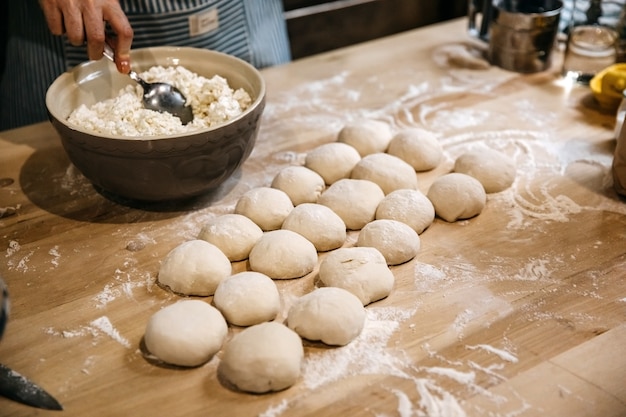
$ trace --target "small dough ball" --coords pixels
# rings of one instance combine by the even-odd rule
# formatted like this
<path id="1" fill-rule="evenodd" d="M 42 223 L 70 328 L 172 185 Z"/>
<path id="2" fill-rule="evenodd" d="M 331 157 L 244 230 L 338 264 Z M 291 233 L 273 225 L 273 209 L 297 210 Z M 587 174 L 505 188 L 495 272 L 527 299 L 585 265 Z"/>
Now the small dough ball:
<path id="1" fill-rule="evenodd" d="M 483 186 L 486 193 L 496 193 L 505 190 L 513 184 L 516 176 L 516 166 L 515 161 L 506 154 L 490 148 L 469 151 L 461 155 L 456 159 L 454 167 L 455 172 L 469 175 L 477 179 Z"/>
<path id="2" fill-rule="evenodd" d="M 275 188 L 267 187 L 258 187 L 250 190 L 243 194 L 238 201 L 235 207 L 235 213 L 246 216 L 259 226 L 262 230 L 267 231 L 280 229 L 284 220 L 294 207 L 288 195 L 283 191 Z"/>
<path id="3" fill-rule="evenodd" d="M 162 361 L 170 364 L 189 367 L 198 366 L 210 360 L 219 350 L 224 342 L 228 332 L 227 323 L 219 311 L 204 301 L 198 300 L 184 300 L 163 308 L 152 315 L 147 324 L 144 337 L 145 346 L 148 351 Z"/>
<path id="4" fill-rule="evenodd" d="M 249 262 L 251 270 L 265 274 L 274 279 L 288 279 L 301 277 L 313 271 L 317 263 L 317 251 L 314 245 L 303 236 L 290 230 L 277 230 L 266 232 L 252 249 L 249 256 Z"/>
<path id="5" fill-rule="evenodd" d="M 481 183 L 477 180 L 469 175 L 458 173 L 449 173 L 438 178 L 434 181 L 427 192 L 427 196 L 431 201 L 435 209 L 436 215 L 449 222 L 453 222 L 457 220 L 470 218 L 480 214 L 486 203 L 486 193 Z"/>
<path id="6" fill-rule="evenodd" d="M 359 298 L 348 291 L 338 287 L 322 287 L 299 298 L 288 311 L 288 326 L 302 337 L 312 341 L 321 341 L 325 344 L 343 346 L 355 339 L 361 332 L 364 326 L 366 316 L 365 309 Z"/>
<path id="7" fill-rule="evenodd" d="M 357 150 L 361 157 L 374 153 L 385 152 L 392 137 L 392 133 L 388 124 L 381 121 L 370 119 L 361 119 L 346 124 L 339 132 L 337 142 L 345 143 L 353 147 Z"/>
<path id="8" fill-rule="evenodd" d="M 331 185 L 318 199 L 318 203 L 328 207 L 341 217 L 348 230 L 359 230 L 366 224 L 374 219 L 377 207 L 380 202 L 385 196 L 383 190 L 375 183 L 369 180 L 351 179 L 342 179 Z"/>
<path id="9" fill-rule="evenodd" d="M 356 245 L 364 247 L 373 247 L 379 250 L 384 257 L 388 265 L 396 265 L 404 263 L 414 258 L 417 254 L 420 248 L 420 239 L 416 231 L 406 224 L 400 221 L 385 219 L 380 219 L 369 223 L 363 227 L 358 236 Z"/>
<path id="10" fill-rule="evenodd" d="M 348 247 L 337 249 L 329 253 L 320 263 L 319 274 L 319 279 L 325 286 L 342 288 L 357 296 L 364 306 L 370 303 L 386 297 L 390 294 L 395 281 L 394 276 L 389 268 L 385 259 L 378 249 L 371 247 Z"/>
<path id="11" fill-rule="evenodd" d="M 252 271 L 243 271 L 227 278 L 218 285 L 214 295 L 213 301 L 218 310 L 222 313 L 228 322 L 237 326 L 248 326 L 275 319 L 281 307 L 279 291 L 273 280 L 264 274 Z"/>
<path id="12" fill-rule="evenodd" d="M 351 174 L 351 179 L 359 179 L 371 181 L 379 185 L 382 190 L 386 194 L 399 189 L 417 189 L 418 185 L 417 176 L 415 170 L 408 164 L 399 158 L 395 156 L 384 153 L 375 153 L 363 157 L 355 167 Z"/>
<path id="13" fill-rule="evenodd" d="M 304 352 L 301 337 L 285 325 L 275 322 L 266 322 L 249 327 L 237 334 L 224 346 L 222 359 L 218 368 L 220 375 L 240 390 L 255 393 L 261 393 L 283 390 L 295 384 L 300 376 L 301 368 Z"/>
<path id="14" fill-rule="evenodd" d="M 254 245 L 263 234 L 262 229 L 255 223 L 247 217 L 239 214 L 225 214 L 214 218 L 204 224 L 198 235 L 198 239 L 204 240 L 218 247 L 228 258 L 232 262 L 247 259 L 250 251 Z"/>
<path id="15" fill-rule="evenodd" d="M 294 206 L 304 203 L 315 203 L 325 188 L 325 180 L 316 172 L 304 166 L 289 166 L 281 170 L 274 178 L 271 185 L 274 188 L 284 191 L 290 198 Z"/>
<path id="16" fill-rule="evenodd" d="M 343 246 L 347 236 L 345 224 L 341 217 L 328 207 L 320 204 L 305 203 L 295 207 L 285 220 L 282 227 L 284 229 L 293 231 L 303 236 L 313 244 L 318 252 L 323 252 L 328 251 Z"/>
<path id="17" fill-rule="evenodd" d="M 390 142 L 387 152 L 403 160 L 413 167 L 414 170 L 418 172 L 431 170 L 437 167 L 440 163 L 443 157 L 443 149 L 438 139 L 433 133 L 423 129 L 417 128 L 411 128 L 400 131 L 396 134 Z"/>
<path id="18" fill-rule="evenodd" d="M 353 147 L 347 144 L 339 142 L 334 142 L 321 145 L 307 153 L 305 160 L 305 166 L 319 174 L 324 179 L 325 183 L 329 185 L 341 179 L 349 178 L 351 171 L 361 158 L 357 150 Z"/>
<path id="19" fill-rule="evenodd" d="M 176 293 L 187 295 L 206 296 L 212 295 L 220 282 L 232 274 L 232 266 L 227 256 L 216 246 L 203 240 L 197 239 L 182 243 L 167 254 L 159 269 L 158 282 Z"/>
<path id="20" fill-rule="evenodd" d="M 397 190 L 390 193 L 380 202 L 376 212 L 376 219 L 388 219 L 400 221 L 408 225 L 412 228 L 419 234 L 431 225 L 435 217 L 435 212 L 434 207 L 430 200 L 421 191 L 417 190 L 403 189 L 405 190 Z"/>

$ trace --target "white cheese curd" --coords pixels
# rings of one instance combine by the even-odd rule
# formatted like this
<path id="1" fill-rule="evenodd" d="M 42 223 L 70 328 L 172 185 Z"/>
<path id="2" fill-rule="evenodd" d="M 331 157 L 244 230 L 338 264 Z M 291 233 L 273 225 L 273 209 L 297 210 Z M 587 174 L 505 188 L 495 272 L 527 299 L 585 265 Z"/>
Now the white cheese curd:
<path id="1" fill-rule="evenodd" d="M 179 134 L 214 126 L 224 123 L 239 115 L 250 106 L 252 99 L 244 89 L 232 89 L 225 78 L 217 75 L 207 79 L 181 66 L 171 67 L 155 66 L 138 75 L 147 82 L 163 82 L 171 84 L 180 90 L 187 99 L 187 104 L 192 105 L 194 120 L 186 125 L 182 124 L 179 118 L 167 112 L 162 113 L 144 108 L 142 102 L 143 90 L 139 84 L 131 84 L 120 90 L 118 96 L 95 104 L 91 106 L 81 105 L 72 112 L 68 118 L 69 123 L 97 133 L 140 138 L 147 136 Z"/>

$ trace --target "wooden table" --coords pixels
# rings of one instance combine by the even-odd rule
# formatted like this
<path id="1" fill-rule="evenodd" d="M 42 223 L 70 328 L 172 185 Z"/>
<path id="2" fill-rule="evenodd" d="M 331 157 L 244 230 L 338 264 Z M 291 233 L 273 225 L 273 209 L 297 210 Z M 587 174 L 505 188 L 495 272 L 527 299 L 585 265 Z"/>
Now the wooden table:
<path id="1" fill-rule="evenodd" d="M 70 164 L 53 129 L 47 122 L 0 133 L 0 208 L 8 208 L 0 221 L 0 272 L 8 283 L 12 299 L 12 316 L 0 348 L 0 361 L 42 385 L 64 405 L 67 416 L 433 416 L 626 416 L 626 205 L 613 191 L 610 179 L 614 115 L 598 109 L 586 87 L 567 86 L 555 71 L 525 76 L 496 68 L 472 69 L 459 63 L 457 51 L 468 43 L 464 18 L 265 70 L 269 93 L 258 145 L 243 169 L 218 191 L 187 207 L 172 205 L 128 207 L 102 197 Z M 388 298 L 368 306 L 368 322 L 361 337 L 342 349 L 307 343 L 302 379 L 287 391 L 260 396 L 230 391 L 215 378 L 219 356 L 196 369 L 174 369 L 152 365 L 141 355 L 140 344 L 147 320 L 155 311 L 180 299 L 154 284 L 161 259 L 177 244 L 195 237 L 205 220 L 232 210 L 238 197 L 249 188 L 267 185 L 282 167 L 302 162 L 306 151 L 333 139 L 343 124 L 362 116 L 388 121 L 395 130 L 416 125 L 437 133 L 446 151 L 446 161 L 433 172 L 417 174 L 424 192 L 435 177 L 449 171 L 456 156 L 473 147 L 487 145 L 513 156 L 519 171 L 512 188 L 489 196 L 485 211 L 473 219 L 452 223 L 437 219 L 421 236 L 422 248 L 414 261 L 393 268 L 397 285 Z M 314 275 L 278 283 L 284 306 L 279 321 L 294 298 L 313 288 Z M 0 399 L 0 416 L 46 415 L 52 414 Z M 236 271 L 247 268 L 243 261 L 234 265 Z"/>

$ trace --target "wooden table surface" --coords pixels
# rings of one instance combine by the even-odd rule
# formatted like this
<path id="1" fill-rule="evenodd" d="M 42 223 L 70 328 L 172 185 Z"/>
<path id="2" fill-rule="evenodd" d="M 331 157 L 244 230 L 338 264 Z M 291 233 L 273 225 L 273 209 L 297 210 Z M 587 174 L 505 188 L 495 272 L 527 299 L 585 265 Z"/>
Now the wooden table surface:
<path id="1" fill-rule="evenodd" d="M 543 74 L 522 75 L 495 68 L 475 69 L 459 56 L 468 43 L 464 18 L 264 70 L 268 86 L 268 101 L 257 146 L 248 162 L 221 189 L 187 206 L 168 204 L 137 207 L 116 203 L 98 194 L 68 160 L 51 125 L 45 122 L 0 134 L 0 258 L 0 273 L 7 282 L 12 298 L 12 315 L 0 347 L 0 361 L 40 384 L 66 407 L 60 415 L 75 416 L 456 416 L 626 416 L 626 205 L 612 189 L 610 169 L 615 141 L 613 133 L 614 115 L 598 110 L 587 88 L 564 84 L 556 68 Z M 196 236 L 205 220 L 232 211 L 239 196 L 250 188 L 267 185 L 282 167 L 302 163 L 307 150 L 334 140 L 343 123 L 363 117 L 385 120 L 395 130 L 415 125 L 437 133 L 447 158 L 435 171 L 417 174 L 424 192 L 435 177 L 449 171 L 455 158 L 466 150 L 487 145 L 515 158 L 519 173 L 511 189 L 489 196 L 485 210 L 473 219 L 452 223 L 438 219 L 421 235 L 422 249 L 413 261 L 392 268 L 397 280 L 391 296 L 369 306 L 364 333 L 342 349 L 306 343 L 302 377 L 296 385 L 280 393 L 252 395 L 230 391 L 215 377 L 219 355 L 197 369 L 175 369 L 157 366 L 144 359 L 140 345 L 146 322 L 155 311 L 180 299 L 155 284 L 159 263 L 171 248 Z M 301 279 L 278 282 L 283 305 L 280 321 L 294 298 L 314 288 L 314 273 Z M 54 414 L 0 399 L 0 416 L 49 415 Z M 237 272 L 246 268 L 245 262 L 233 264 Z M 352 232 L 346 245 L 356 241 Z"/>

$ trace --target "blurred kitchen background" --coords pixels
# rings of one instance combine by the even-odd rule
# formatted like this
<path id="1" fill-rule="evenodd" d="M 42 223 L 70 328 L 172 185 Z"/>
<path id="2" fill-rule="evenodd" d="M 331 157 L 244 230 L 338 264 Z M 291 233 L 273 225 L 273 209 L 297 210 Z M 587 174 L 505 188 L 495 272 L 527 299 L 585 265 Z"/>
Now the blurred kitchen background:
<path id="1" fill-rule="evenodd" d="M 288 31 L 291 44 L 291 52 L 294 59 L 358 43 L 466 15 L 468 8 L 468 0 L 283 0 Z"/>

